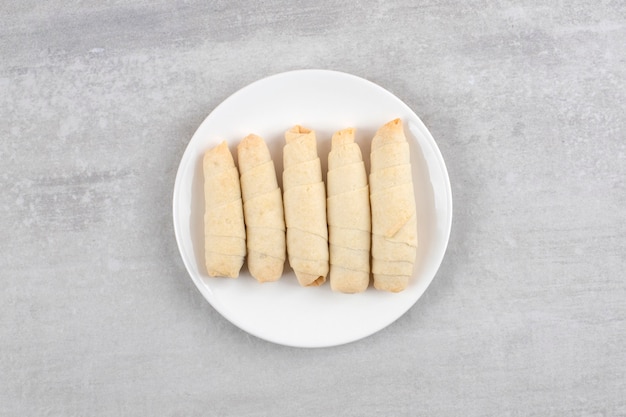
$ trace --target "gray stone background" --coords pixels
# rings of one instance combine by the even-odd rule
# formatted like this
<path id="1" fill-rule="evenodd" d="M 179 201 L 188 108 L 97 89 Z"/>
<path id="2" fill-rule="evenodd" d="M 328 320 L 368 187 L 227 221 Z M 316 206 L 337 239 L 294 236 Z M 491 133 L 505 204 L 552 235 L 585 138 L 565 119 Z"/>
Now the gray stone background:
<path id="1" fill-rule="evenodd" d="M 0 8 L 0 416 L 158 415 L 163 416 L 425 415 L 434 416 L 626 416 L 626 105 L 626 4 L 622 1 L 372 1 L 264 2 L 226 1 L 2 1 Z M 424 121 L 437 141 L 449 168 L 454 200 L 454 221 L 448 253 L 430 289 L 406 315 L 384 330 L 359 342 L 327 349 L 293 349 L 253 338 L 226 321 L 205 301 L 185 271 L 175 243 L 171 214 L 171 200 L 176 170 L 186 145 L 205 116 L 232 92 L 264 76 L 300 68 L 324 68 L 348 72 L 372 80 L 402 98 Z"/>

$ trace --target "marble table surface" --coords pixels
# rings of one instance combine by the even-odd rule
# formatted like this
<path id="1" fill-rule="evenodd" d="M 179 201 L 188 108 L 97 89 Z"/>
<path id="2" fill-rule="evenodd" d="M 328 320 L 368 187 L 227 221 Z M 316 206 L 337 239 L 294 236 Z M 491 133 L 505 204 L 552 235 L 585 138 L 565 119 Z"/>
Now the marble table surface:
<path id="1" fill-rule="evenodd" d="M 625 2 L 449 1 L 269 2 L 217 1 L 0 1 L 0 416 L 158 415 L 163 416 L 423 415 L 436 416 L 626 416 L 626 6 Z M 298 349 L 262 341 L 233 326 L 206 302 L 189 277 L 180 258 L 173 231 L 171 198 L 178 164 L 191 136 L 207 114 L 234 91 L 264 76 L 306 67 L 344 71 L 376 82 L 406 102 L 429 127 L 447 163 L 455 204 L 450 244 L 440 270 L 422 298 L 394 324 L 363 340 L 332 348 Z"/>

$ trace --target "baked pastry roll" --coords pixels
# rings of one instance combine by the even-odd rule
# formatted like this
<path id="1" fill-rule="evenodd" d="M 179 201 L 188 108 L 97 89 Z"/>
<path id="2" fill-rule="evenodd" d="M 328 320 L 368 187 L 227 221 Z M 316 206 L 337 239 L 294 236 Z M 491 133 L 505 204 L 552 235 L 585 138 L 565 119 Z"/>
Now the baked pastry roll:
<path id="1" fill-rule="evenodd" d="M 309 129 L 296 125 L 285 133 L 286 143 L 283 150 L 283 185 L 284 193 L 283 197 L 286 227 L 287 247 L 289 262 L 301 286 L 319 286 L 325 282 L 329 269 L 328 234 L 326 216 L 326 201 L 325 188 L 322 177 L 320 160 L 317 153 L 317 146 L 315 132 Z"/>
<path id="2" fill-rule="evenodd" d="M 355 142 L 355 130 L 351 128 L 336 132 L 332 138 L 332 146 L 328 158 L 328 166 L 327 185 L 328 189 L 327 210 L 329 237 L 330 270 L 329 279 L 332 290 L 347 293 L 363 292 L 369 286 L 370 272 L 370 257 L 371 223 L 369 193 L 366 171 L 360 148 Z"/>
<path id="3" fill-rule="evenodd" d="M 244 215 L 247 239 L 247 263 L 250 274 L 260 282 L 276 281 L 282 276 L 286 256 L 285 225 L 284 219 L 282 195 L 278 186 L 275 169 L 268 147 L 261 137 L 252 134 L 245 137 L 237 147 Z"/>
<path id="4" fill-rule="evenodd" d="M 204 230 L 205 242 L 205 263 L 209 276 L 238 277 L 246 252 L 246 240 L 240 185 L 238 172 L 226 141 L 204 153 L 203 162 L 204 188 L 205 200 Z"/>
<path id="5" fill-rule="evenodd" d="M 396 119 L 381 127 L 374 136 L 371 147 L 370 198 L 372 214 L 372 268 L 375 288 L 395 292 L 403 291 L 408 284 L 413 272 L 418 242 L 416 216 L 416 210 L 410 160 L 409 146 L 404 133 L 402 120 Z"/>

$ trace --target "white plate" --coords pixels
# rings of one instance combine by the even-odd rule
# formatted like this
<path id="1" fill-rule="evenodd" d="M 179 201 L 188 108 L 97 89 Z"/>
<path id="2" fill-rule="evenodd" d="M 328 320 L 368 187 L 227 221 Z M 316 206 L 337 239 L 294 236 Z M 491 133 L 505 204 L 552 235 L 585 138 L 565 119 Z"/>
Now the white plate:
<path id="1" fill-rule="evenodd" d="M 176 178 L 173 199 L 173 218 L 176 237 L 183 261 L 196 286 L 209 303 L 228 320 L 243 330 L 260 338 L 279 344 L 301 347 L 322 347 L 344 344 L 370 335 L 389 325 L 411 308 L 424 292 L 437 272 L 447 247 L 452 220 L 452 200 L 449 179 L 443 158 L 432 136 L 417 115 L 397 97 L 374 83 L 346 73 L 323 70 L 301 70 L 283 73 L 259 80 L 236 92 L 214 109 L 194 134 L 182 158 Z M 250 276 L 245 266 L 238 279 L 210 278 L 206 273 L 203 258 L 203 221 L 204 203 L 201 160 L 204 151 L 226 139 L 236 158 L 236 144 L 249 133 L 255 133 L 265 138 L 272 153 L 280 181 L 282 170 L 282 151 L 285 131 L 296 124 L 316 130 L 319 156 L 325 171 L 332 132 L 348 127 L 354 127 L 369 171 L 369 142 L 379 127 L 397 117 L 402 118 L 410 144 L 418 218 L 419 247 L 414 275 L 407 289 L 397 294 L 377 291 L 371 285 L 365 293 L 350 295 L 332 292 L 328 283 L 316 288 L 301 288 L 287 262 L 284 276 L 277 282 L 261 284 Z"/>

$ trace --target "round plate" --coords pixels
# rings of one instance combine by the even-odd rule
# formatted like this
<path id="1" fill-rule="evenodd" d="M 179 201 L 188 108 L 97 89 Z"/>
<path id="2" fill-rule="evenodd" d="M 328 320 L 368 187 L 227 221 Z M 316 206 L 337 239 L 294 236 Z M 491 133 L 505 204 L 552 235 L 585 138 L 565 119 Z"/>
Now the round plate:
<path id="1" fill-rule="evenodd" d="M 363 338 L 382 329 L 396 320 L 415 304 L 433 279 L 443 258 L 450 234 L 452 215 L 452 200 L 449 179 L 443 158 L 432 136 L 417 115 L 397 97 L 374 83 L 346 73 L 324 70 L 300 70 L 275 75 L 259 80 L 236 92 L 213 110 L 194 134 L 182 158 L 176 178 L 173 199 L 173 218 L 176 237 L 183 261 L 194 283 L 209 303 L 230 322 L 252 335 L 279 344 L 301 347 L 323 347 L 343 344 Z M 394 118 L 402 118 L 409 143 L 418 216 L 418 234 L 419 244 L 414 275 L 407 289 L 399 293 L 389 293 L 376 290 L 371 286 L 364 293 L 346 294 L 332 292 L 328 283 L 320 287 L 300 287 L 287 261 L 284 274 L 278 282 L 260 284 L 243 268 L 238 279 L 208 277 L 204 264 L 203 212 L 204 208 L 202 156 L 207 149 L 226 139 L 236 159 L 236 144 L 249 133 L 256 133 L 265 139 L 272 154 L 280 182 L 282 170 L 282 152 L 285 131 L 297 124 L 316 130 L 319 156 L 325 173 L 331 135 L 336 131 L 348 127 L 356 128 L 356 141 L 361 147 L 366 166 L 369 172 L 369 142 L 378 128 Z"/>

